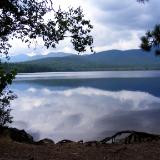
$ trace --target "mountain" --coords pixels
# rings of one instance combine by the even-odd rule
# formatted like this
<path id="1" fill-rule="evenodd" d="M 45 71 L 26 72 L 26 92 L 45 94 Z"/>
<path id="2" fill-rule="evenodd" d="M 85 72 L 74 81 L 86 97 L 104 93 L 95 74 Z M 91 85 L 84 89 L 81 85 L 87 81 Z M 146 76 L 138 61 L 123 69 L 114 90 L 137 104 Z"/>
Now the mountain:
<path id="1" fill-rule="evenodd" d="M 99 52 L 99 53 L 87 56 L 87 59 L 90 61 L 95 62 L 99 62 L 108 65 L 142 65 L 151 65 L 160 64 L 160 57 L 156 56 L 155 57 L 154 51 L 150 52 L 146 52 L 142 50 L 138 49 L 134 49 L 132 50 L 128 50 L 124 51 L 118 50 L 114 50 Z"/>
<path id="2" fill-rule="evenodd" d="M 10 56 L 9 62 L 17 62 L 28 61 L 30 57 L 31 56 L 29 56 L 25 54 L 21 54 L 14 56 Z"/>
<path id="3" fill-rule="evenodd" d="M 89 55 L 73 55 L 58 57 L 47 57 L 29 61 L 17 63 L 12 63 L 7 66 L 13 68 L 13 67 L 17 68 L 18 72 L 40 72 L 61 71 L 86 71 L 107 70 L 155 70 L 160 69 L 160 57 L 155 56 L 154 52 L 146 52 L 136 49 L 138 50 L 129 50 L 125 51 L 115 50 L 105 51 Z"/>
<path id="4" fill-rule="evenodd" d="M 34 60 L 46 58 L 50 58 L 53 57 L 51 58 L 55 57 L 53 58 L 58 57 L 64 57 L 73 55 L 69 53 L 57 52 L 51 52 L 45 55 L 36 55 L 29 58 L 29 60 Z"/>
<path id="5" fill-rule="evenodd" d="M 68 53 L 58 52 L 49 52 L 49 53 L 45 55 L 41 55 L 29 56 L 25 54 L 21 54 L 13 56 L 10 56 L 10 60 L 8 61 L 13 62 L 23 62 L 27 61 L 36 60 L 44 58 L 55 57 L 64 57 L 72 55 L 73 54 Z"/>

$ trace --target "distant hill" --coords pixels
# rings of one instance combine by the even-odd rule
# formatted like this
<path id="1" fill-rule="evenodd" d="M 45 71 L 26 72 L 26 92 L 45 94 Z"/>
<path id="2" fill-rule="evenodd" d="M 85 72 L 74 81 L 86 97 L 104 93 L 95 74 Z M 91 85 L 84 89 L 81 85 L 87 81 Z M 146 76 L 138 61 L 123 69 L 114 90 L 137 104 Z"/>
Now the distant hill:
<path id="1" fill-rule="evenodd" d="M 115 50 L 105 51 L 89 55 L 73 55 L 58 57 L 49 57 L 43 58 L 43 57 L 38 59 L 24 62 L 16 63 L 12 63 L 7 66 L 10 67 L 14 68 L 13 67 L 17 68 L 18 72 L 40 72 L 61 71 L 81 71 L 112 70 L 159 70 L 160 68 L 160 57 L 155 56 L 154 52 L 150 52 L 150 53 L 142 51 L 143 50 L 129 50 L 125 51 Z"/>
<path id="2" fill-rule="evenodd" d="M 48 54 L 44 55 L 40 55 L 30 56 L 25 54 L 21 54 L 13 56 L 10 56 L 10 60 L 8 61 L 13 62 L 23 62 L 27 61 L 36 60 L 44 58 L 53 57 L 64 57 L 72 55 L 71 53 L 56 52 L 49 52 Z"/>
<path id="3" fill-rule="evenodd" d="M 99 52 L 99 53 L 87 56 L 87 59 L 90 61 L 95 62 L 99 62 L 108 65 L 116 65 L 116 66 L 120 65 L 124 66 L 123 65 L 133 66 L 131 65 L 139 65 L 141 66 L 146 65 L 150 66 L 160 64 L 160 57 L 157 56 L 153 53 L 155 52 L 146 52 L 142 50 L 138 49 L 134 49 L 132 50 L 121 51 L 119 50 L 114 50 Z"/>
<path id="4" fill-rule="evenodd" d="M 30 56 L 29 56 L 25 54 L 21 54 L 14 56 L 10 56 L 9 61 L 10 62 L 19 62 L 26 61 L 30 60 Z M 4 58 L 4 60 L 5 60 L 5 59 Z"/>

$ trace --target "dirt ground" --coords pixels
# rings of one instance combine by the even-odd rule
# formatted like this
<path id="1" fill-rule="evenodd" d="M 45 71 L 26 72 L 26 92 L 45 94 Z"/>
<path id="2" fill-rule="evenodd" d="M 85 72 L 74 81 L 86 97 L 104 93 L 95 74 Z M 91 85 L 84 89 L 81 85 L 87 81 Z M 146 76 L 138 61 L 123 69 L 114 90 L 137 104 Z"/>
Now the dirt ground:
<path id="1" fill-rule="evenodd" d="M 160 142 L 154 142 L 148 143 L 119 145 L 117 144 L 110 144 L 88 145 L 75 143 L 65 144 L 47 144 L 39 145 L 27 144 L 10 141 L 4 140 L 5 139 L 0 139 L 0 160 L 160 160 Z"/>

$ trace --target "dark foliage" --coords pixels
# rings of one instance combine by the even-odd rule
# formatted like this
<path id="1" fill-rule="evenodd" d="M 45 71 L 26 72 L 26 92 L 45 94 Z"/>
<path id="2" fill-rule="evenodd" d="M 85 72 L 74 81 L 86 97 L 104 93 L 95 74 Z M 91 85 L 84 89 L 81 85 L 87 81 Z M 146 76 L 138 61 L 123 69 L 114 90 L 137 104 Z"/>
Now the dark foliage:
<path id="1" fill-rule="evenodd" d="M 150 51 L 153 47 L 155 50 L 156 55 L 160 55 L 160 25 L 156 25 L 154 29 L 152 30 L 154 31 L 148 31 L 145 36 L 144 35 L 141 39 L 142 43 L 141 44 L 141 48 L 147 51 Z"/>
<path id="2" fill-rule="evenodd" d="M 13 79 L 14 79 L 15 75 L 15 71 L 13 71 L 6 73 L 3 68 L 0 68 L 0 126 L 2 126 L 7 125 L 7 124 L 12 122 L 12 116 L 10 114 L 11 109 L 10 108 L 10 101 L 16 98 L 16 96 L 13 92 L 8 89 L 7 88 L 8 85 L 11 84 Z"/>
<path id="3" fill-rule="evenodd" d="M 60 9 L 57 11 L 54 10 L 52 2 L 48 0 L 41 0 L 40 2 L 37 0 L 0 0 L 0 11 L 1 13 L 0 18 L 0 22 L 1 26 L 0 27 L 0 44 L 1 54 L 3 48 L 3 53 L 8 54 L 8 49 L 12 46 L 8 42 L 9 38 L 18 38 L 30 45 L 33 39 L 37 41 L 37 38 L 43 38 L 44 44 L 47 48 L 51 47 L 55 48 L 58 43 L 66 37 L 70 37 L 75 50 L 79 52 L 82 52 L 86 50 L 86 46 L 90 46 L 92 51 L 92 47 L 93 39 L 90 33 L 93 27 L 90 23 L 90 21 L 84 19 L 83 10 L 80 8 L 75 9 L 71 8 L 67 11 L 64 11 Z M 50 12 L 52 17 L 46 21 L 43 16 Z"/>
<path id="4" fill-rule="evenodd" d="M 153 49 L 155 50 L 155 54 L 158 55 L 160 55 L 160 25 L 158 25 L 160 24 L 156 25 L 152 31 L 148 31 L 145 36 L 144 35 L 141 39 L 141 43 L 140 47 L 144 50 L 147 51 L 151 51 L 149 50 Z M 144 3 L 150 1 L 148 0 L 138 0 L 136 1 Z"/>
<path id="5" fill-rule="evenodd" d="M 7 124 L 12 122 L 12 116 L 10 114 L 11 109 L 10 108 L 10 101 L 16 98 L 15 94 L 11 91 L 10 90 L 8 91 L 4 91 L 0 93 L 0 126 L 2 126 L 7 125 Z"/>

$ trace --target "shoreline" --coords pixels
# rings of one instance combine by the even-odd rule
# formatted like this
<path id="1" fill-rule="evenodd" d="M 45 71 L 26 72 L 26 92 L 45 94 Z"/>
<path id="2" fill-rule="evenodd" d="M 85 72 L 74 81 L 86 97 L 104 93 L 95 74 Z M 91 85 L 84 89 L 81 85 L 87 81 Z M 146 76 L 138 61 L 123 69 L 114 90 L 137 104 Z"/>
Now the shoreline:
<path id="1" fill-rule="evenodd" d="M 42 79 L 103 79 L 120 78 L 160 78 L 160 70 L 144 71 L 140 71 L 140 70 L 138 71 L 89 71 L 71 72 L 44 72 L 26 73 L 18 73 L 14 81 L 25 80 Z"/>
<path id="2" fill-rule="evenodd" d="M 45 140 L 38 143 L 29 143 L 13 141 L 7 136 L 2 137 L 2 132 L 0 132 L 1 133 L 0 140 L 0 159 L 7 160 L 160 160 L 160 140 L 149 141 L 139 142 L 128 144 L 114 144 L 102 143 L 100 144 L 96 142 L 98 141 L 87 142 L 83 143 L 82 141 L 80 142 L 75 142 L 67 140 L 64 140 L 60 142 L 55 144 L 54 142 L 48 139 L 45 139 Z M 24 139 L 25 132 L 27 134 L 24 130 L 19 130 L 22 134 Z M 145 133 L 143 131 L 143 134 L 147 134 Z M 116 134 L 112 136 L 113 138 Z"/>
<path id="3" fill-rule="evenodd" d="M 24 129 L 22 130 L 20 130 L 16 128 L 8 127 L 4 127 L 0 126 L 0 139 L 2 138 L 6 138 L 6 137 L 11 140 L 16 142 L 33 144 L 58 144 L 73 143 L 94 145 L 107 144 L 131 144 L 147 142 L 160 141 L 160 135 L 156 134 L 149 133 L 145 132 L 141 132 L 132 130 L 126 130 L 120 131 L 111 136 L 107 137 L 104 138 L 98 141 L 99 140 L 87 141 L 82 140 L 78 141 L 73 141 L 68 139 L 64 139 L 59 141 L 56 143 L 53 141 L 55 140 L 46 137 L 46 138 L 35 141 L 33 136 L 25 131 Z"/>

